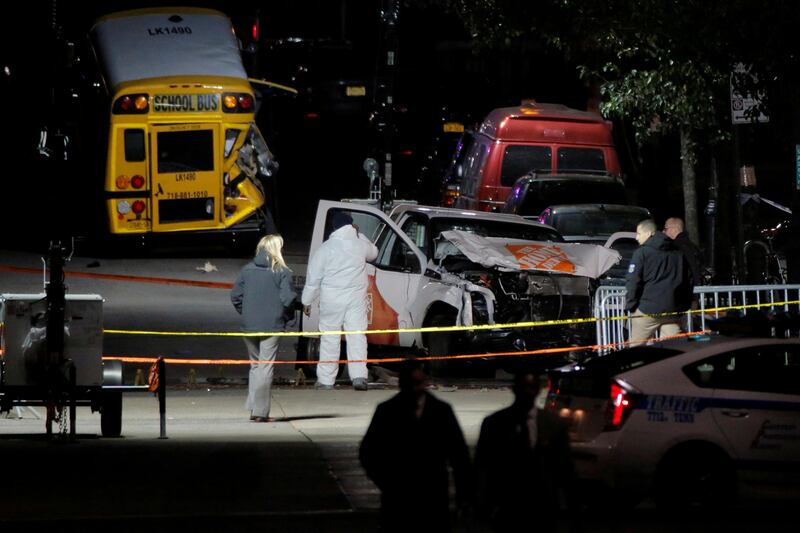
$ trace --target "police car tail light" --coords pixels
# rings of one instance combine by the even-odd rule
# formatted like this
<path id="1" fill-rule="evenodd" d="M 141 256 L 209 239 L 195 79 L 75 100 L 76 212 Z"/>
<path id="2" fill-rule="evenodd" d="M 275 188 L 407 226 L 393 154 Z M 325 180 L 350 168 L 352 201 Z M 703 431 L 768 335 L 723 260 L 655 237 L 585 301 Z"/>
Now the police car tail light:
<path id="1" fill-rule="evenodd" d="M 605 430 L 608 431 L 619 430 L 622 426 L 629 415 L 633 408 L 633 400 L 631 392 L 622 386 L 617 382 L 612 382 L 610 388 L 610 393 Z"/>

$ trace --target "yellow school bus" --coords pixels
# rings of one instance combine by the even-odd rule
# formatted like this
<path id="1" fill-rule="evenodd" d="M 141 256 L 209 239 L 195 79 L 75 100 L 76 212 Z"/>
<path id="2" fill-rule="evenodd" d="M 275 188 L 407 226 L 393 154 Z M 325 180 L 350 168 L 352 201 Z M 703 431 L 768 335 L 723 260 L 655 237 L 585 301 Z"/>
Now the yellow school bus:
<path id="1" fill-rule="evenodd" d="M 255 122 L 256 98 L 243 66 L 236 37 L 230 20 L 223 13 L 208 9 L 184 8 L 153 8 L 116 13 L 97 19 L 91 31 L 91 41 L 110 99 L 110 106 L 105 166 L 105 204 L 109 229 L 112 234 L 140 234 L 152 232 L 211 231 L 230 229 L 262 229 L 266 220 L 264 183 L 277 167 Z"/>

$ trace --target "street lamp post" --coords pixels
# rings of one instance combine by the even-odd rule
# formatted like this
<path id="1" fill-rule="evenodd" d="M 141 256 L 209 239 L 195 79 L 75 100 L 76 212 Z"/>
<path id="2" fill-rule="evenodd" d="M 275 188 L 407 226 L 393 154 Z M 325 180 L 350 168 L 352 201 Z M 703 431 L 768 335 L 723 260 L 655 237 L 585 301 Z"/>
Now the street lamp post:
<path id="1" fill-rule="evenodd" d="M 397 29 L 400 7 L 400 0 L 381 0 L 381 57 L 378 65 L 376 100 L 378 120 L 378 132 L 381 137 L 380 142 L 382 153 L 380 157 L 383 178 L 381 195 L 383 203 L 391 203 L 394 197 L 394 189 L 392 181 L 392 158 L 394 150 L 394 122 L 393 118 L 394 106 L 394 83 L 396 72 L 396 66 L 398 43 Z"/>

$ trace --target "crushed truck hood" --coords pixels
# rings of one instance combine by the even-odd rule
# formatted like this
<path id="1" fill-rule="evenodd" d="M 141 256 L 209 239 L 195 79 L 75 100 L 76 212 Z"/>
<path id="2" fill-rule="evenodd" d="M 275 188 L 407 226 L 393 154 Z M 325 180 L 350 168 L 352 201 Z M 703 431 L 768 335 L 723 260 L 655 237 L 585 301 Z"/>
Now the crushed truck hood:
<path id="1" fill-rule="evenodd" d="M 619 261 L 621 257 L 619 253 L 601 246 L 575 243 L 561 243 L 489 238 L 457 230 L 443 231 L 442 236 L 470 260 L 485 267 L 492 267 L 508 271 L 541 271 L 589 277 L 595 279 L 599 277 Z"/>

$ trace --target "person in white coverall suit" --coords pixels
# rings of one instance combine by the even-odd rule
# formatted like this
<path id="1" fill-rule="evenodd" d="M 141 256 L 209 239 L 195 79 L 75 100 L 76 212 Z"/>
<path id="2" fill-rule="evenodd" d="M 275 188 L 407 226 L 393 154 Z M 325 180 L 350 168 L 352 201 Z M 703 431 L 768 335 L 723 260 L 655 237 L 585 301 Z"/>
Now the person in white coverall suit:
<path id="1" fill-rule="evenodd" d="M 310 258 L 307 271 L 306 282 L 302 295 L 302 303 L 307 316 L 310 312 L 310 305 L 319 297 L 319 331 L 362 331 L 368 328 L 368 281 L 365 262 L 374 260 L 379 252 L 371 241 L 359 233 L 350 215 L 336 211 L 333 216 L 333 231 L 328 238 Z M 319 361 L 317 368 L 317 389 L 333 389 L 337 375 L 341 336 L 336 335 L 321 335 Z M 365 362 L 367 358 L 367 340 L 365 334 L 346 334 L 348 372 L 355 390 L 367 390 L 367 367 Z"/>

